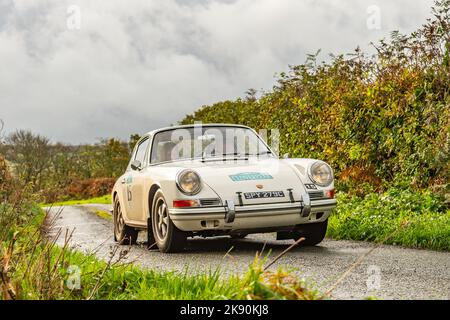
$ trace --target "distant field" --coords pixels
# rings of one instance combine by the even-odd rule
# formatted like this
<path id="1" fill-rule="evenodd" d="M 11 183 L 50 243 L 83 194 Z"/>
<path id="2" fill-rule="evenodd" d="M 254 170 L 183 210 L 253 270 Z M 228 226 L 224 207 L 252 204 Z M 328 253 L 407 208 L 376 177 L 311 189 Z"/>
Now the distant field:
<path id="1" fill-rule="evenodd" d="M 53 206 L 67 206 L 71 205 L 88 204 L 112 204 L 112 202 L 111 195 L 106 195 L 104 196 L 96 197 L 88 199 L 76 200 L 71 200 L 63 201 L 52 203 L 47 203 L 41 204 L 42 207 Z"/>

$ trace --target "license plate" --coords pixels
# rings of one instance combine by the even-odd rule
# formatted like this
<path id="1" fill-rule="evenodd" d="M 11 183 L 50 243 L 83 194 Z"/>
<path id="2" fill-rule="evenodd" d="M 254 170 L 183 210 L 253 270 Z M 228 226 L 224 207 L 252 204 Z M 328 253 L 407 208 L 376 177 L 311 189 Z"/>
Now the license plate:
<path id="1" fill-rule="evenodd" d="M 245 200 L 246 199 L 251 199 L 270 198 L 274 198 L 283 197 L 285 196 L 283 191 L 259 191 L 257 192 L 248 192 L 244 193 Z"/>

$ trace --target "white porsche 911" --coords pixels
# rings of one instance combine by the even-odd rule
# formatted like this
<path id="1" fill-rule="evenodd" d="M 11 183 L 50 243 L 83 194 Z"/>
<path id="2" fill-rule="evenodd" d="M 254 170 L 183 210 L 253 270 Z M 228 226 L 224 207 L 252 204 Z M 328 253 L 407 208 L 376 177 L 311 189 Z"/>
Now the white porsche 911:
<path id="1" fill-rule="evenodd" d="M 326 233 L 328 217 L 338 202 L 334 198 L 334 181 L 333 172 L 329 165 L 319 160 L 299 158 L 278 158 L 261 137 L 251 128 L 239 125 L 210 124 L 169 127 L 151 131 L 141 138 L 134 149 L 128 168 L 115 184 L 112 193 L 115 240 L 122 244 L 131 244 L 135 242 L 139 231 L 147 230 L 149 245 L 155 243 L 162 252 L 173 252 L 183 250 L 187 237 L 228 235 L 238 239 L 252 233 L 277 232 L 277 239 L 297 239 L 304 236 L 304 245 L 315 245 L 322 241 Z"/>

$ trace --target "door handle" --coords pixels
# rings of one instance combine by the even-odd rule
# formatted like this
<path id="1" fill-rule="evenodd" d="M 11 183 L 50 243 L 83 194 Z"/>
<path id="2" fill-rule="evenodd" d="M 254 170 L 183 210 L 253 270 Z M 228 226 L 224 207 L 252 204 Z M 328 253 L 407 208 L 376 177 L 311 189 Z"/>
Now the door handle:
<path id="1" fill-rule="evenodd" d="M 121 181 L 121 184 L 125 184 L 126 183 L 126 179 L 124 177 Z"/>

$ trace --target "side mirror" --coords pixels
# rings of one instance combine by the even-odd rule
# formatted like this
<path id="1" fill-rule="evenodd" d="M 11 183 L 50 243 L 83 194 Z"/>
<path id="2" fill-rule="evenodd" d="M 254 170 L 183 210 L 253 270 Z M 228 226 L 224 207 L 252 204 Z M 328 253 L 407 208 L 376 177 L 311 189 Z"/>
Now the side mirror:
<path id="1" fill-rule="evenodd" d="M 131 169 L 136 171 L 141 170 L 141 162 L 138 160 L 133 160 L 131 163 Z"/>
<path id="2" fill-rule="evenodd" d="M 283 159 L 287 159 L 290 158 L 290 153 L 286 153 L 283 155 Z"/>

